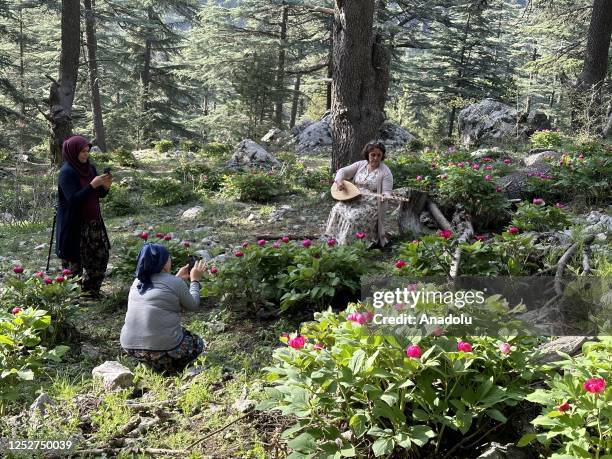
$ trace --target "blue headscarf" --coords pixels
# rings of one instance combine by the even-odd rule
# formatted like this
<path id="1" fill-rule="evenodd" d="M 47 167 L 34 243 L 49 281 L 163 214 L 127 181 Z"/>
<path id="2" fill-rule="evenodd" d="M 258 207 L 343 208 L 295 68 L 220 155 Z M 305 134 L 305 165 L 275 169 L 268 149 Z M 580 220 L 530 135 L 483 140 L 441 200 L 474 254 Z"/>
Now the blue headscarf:
<path id="1" fill-rule="evenodd" d="M 140 282 L 137 286 L 139 293 L 142 295 L 149 289 L 153 287 L 151 276 L 154 274 L 160 273 L 168 260 L 170 255 L 165 246 L 158 244 L 146 243 L 142 248 L 138 256 L 137 265 L 135 276 Z"/>

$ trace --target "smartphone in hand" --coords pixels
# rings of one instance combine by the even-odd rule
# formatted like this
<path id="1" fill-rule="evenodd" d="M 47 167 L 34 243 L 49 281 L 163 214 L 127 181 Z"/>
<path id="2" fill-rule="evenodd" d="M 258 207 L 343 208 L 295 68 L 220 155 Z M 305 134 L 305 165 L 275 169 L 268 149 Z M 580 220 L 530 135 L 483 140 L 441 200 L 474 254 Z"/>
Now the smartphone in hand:
<path id="1" fill-rule="evenodd" d="M 111 167 L 108 167 L 104 168 L 103 172 L 105 173 L 103 174 L 110 174 L 111 172 Z"/>
<path id="2" fill-rule="evenodd" d="M 190 255 L 188 258 L 189 262 L 189 272 L 191 271 L 194 266 L 196 262 L 196 258 L 194 256 Z"/>

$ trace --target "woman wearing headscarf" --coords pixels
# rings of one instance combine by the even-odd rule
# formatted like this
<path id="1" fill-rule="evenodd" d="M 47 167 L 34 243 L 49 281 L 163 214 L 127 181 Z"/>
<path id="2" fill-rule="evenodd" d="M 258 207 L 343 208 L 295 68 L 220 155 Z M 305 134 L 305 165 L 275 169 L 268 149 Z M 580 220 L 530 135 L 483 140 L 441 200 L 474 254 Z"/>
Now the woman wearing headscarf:
<path id="1" fill-rule="evenodd" d="M 56 245 L 56 254 L 62 261 L 62 266 L 80 276 L 85 270 L 82 280 L 82 288 L 84 293 L 93 297 L 98 297 L 108 263 L 110 244 L 101 214 L 99 200 L 108 194 L 113 179 L 110 173 L 98 176 L 96 169 L 89 161 L 89 150 L 91 146 L 88 140 L 81 136 L 73 136 L 64 141 L 62 148 L 63 165 L 60 170 L 58 182 L 58 199 Z"/>
<path id="2" fill-rule="evenodd" d="M 207 264 L 199 260 L 189 272 L 189 265 L 182 266 L 174 277 L 171 273 L 171 260 L 168 250 L 163 245 L 146 243 L 141 250 L 137 261 L 136 278 L 130 289 L 128 300 L 128 307 L 120 338 L 121 347 L 131 356 L 152 367 L 155 371 L 173 373 L 181 370 L 201 354 L 205 345 L 202 339 L 181 326 L 181 310 L 198 310 L 200 305 L 200 281 Z M 190 280 L 190 288 L 187 287 L 186 280 Z"/>

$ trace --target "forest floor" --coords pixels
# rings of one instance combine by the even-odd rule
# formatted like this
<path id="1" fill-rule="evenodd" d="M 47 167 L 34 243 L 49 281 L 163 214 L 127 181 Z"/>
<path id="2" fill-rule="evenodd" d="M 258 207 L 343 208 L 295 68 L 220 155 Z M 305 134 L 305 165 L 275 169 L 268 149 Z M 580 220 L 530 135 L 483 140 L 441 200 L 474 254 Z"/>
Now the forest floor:
<path id="1" fill-rule="evenodd" d="M 255 318 L 232 312 L 206 300 L 202 311 L 183 314 L 183 326 L 206 339 L 209 348 L 198 363 L 206 369 L 194 376 L 187 373 L 174 377 L 162 377 L 150 371 L 122 353 L 119 337 L 126 309 L 128 285 L 110 276 L 104 281 L 104 300 L 82 304 L 73 321 L 79 331 L 62 363 L 46 368 L 46 374 L 21 390 L 17 404 L 23 411 L 10 413 L 0 421 L 0 438 L 74 440 L 77 450 L 90 450 L 92 457 L 99 456 L 104 448 L 111 456 L 130 441 L 134 447 L 183 450 L 200 439 L 207 438 L 189 449 L 189 457 L 234 458 L 284 457 L 280 434 L 290 423 L 288 419 L 254 411 L 246 415 L 235 404 L 237 400 L 259 400 L 265 379 L 262 368 L 271 363 L 272 350 L 280 345 L 279 334 L 297 330 L 300 324 L 283 318 L 264 322 Z M 212 252 L 235 247 L 246 240 L 254 242 L 258 235 L 276 235 L 315 236 L 321 233 L 333 203 L 328 193 L 322 200 L 321 191 L 305 190 L 298 195 L 287 195 L 270 204 L 248 204 L 212 198 L 203 203 L 197 200 L 188 203 L 121 217 L 104 217 L 112 245 L 149 227 L 178 234 L 184 240 L 191 240 L 193 249 L 198 249 L 198 235 L 191 232 L 195 227 L 210 227 L 220 243 Z M 0 239 L 1 266 L 5 272 L 17 264 L 44 270 L 50 234 L 50 223 L 8 227 Z M 117 360 L 134 371 L 135 389 L 109 393 L 92 379 L 92 369 L 107 360 Z M 41 417 L 31 416 L 27 408 L 42 391 L 58 402 Z M 140 169 L 161 176 L 172 173 L 172 161 L 142 161 Z M 198 204 L 205 207 L 204 215 L 196 221 L 184 221 L 179 218 L 185 210 Z M 294 210 L 278 220 L 269 221 L 269 215 L 282 205 L 289 205 Z M 133 172 L 128 167 L 114 171 L 117 182 Z M 327 164 L 327 159 L 319 157 L 308 160 L 310 166 Z M 137 401 L 148 405 L 135 410 L 127 405 Z M 12 457 L 32 457 L 36 454 L 28 450 L 21 455 L 12 453 Z M 116 262 L 117 252 L 111 249 L 110 267 Z M 59 269 L 57 257 L 53 256 L 50 267 Z M 134 422 L 140 422 L 140 426 L 128 433 Z M 210 434 L 228 424 L 227 428 L 215 434 Z M 125 451 L 118 457 L 132 457 Z M 177 452 L 178 456 L 186 457 L 185 453 Z"/>

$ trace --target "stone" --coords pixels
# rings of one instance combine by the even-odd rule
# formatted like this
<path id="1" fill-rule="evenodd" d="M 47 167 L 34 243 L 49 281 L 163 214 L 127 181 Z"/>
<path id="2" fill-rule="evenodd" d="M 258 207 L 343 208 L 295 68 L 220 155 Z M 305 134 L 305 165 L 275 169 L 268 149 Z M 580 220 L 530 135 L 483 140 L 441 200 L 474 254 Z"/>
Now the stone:
<path id="1" fill-rule="evenodd" d="M 99 359 L 101 356 L 99 349 L 92 345 L 87 343 L 81 343 L 81 348 L 80 350 L 82 355 L 89 358 L 93 360 Z"/>
<path id="2" fill-rule="evenodd" d="M 97 146 L 95 146 L 95 145 L 91 147 L 89 151 L 90 154 L 95 153 L 102 153 L 101 149 Z"/>
<path id="3" fill-rule="evenodd" d="M 254 213 L 250 213 L 247 218 L 246 220 L 249 221 L 254 221 L 252 220 L 256 219 L 256 215 Z"/>
<path id="4" fill-rule="evenodd" d="M 36 250 L 42 250 L 46 248 L 47 246 L 47 244 L 43 244 L 45 243 L 38 245 L 33 249 Z"/>
<path id="5" fill-rule="evenodd" d="M 7 223 L 9 223 L 15 220 L 15 217 L 11 214 L 7 212 L 3 212 L 5 213 L 0 213 L 0 221 Z"/>
<path id="6" fill-rule="evenodd" d="M 488 157 L 495 159 L 499 158 L 505 155 L 505 151 L 498 147 L 494 147 L 490 148 L 482 148 L 472 152 L 470 154 L 473 159 L 482 159 Z"/>
<path id="7" fill-rule="evenodd" d="M 132 176 L 122 178 L 119 182 L 120 187 L 124 187 L 129 191 L 134 191 L 139 189 L 136 179 Z"/>
<path id="8" fill-rule="evenodd" d="M 309 153 L 314 153 L 323 151 L 327 152 L 331 152 L 332 143 L 331 128 L 331 112 L 326 112 L 326 114 L 318 121 L 310 123 L 302 130 L 297 135 L 295 140 L 296 144 L 296 153 L 300 154 Z"/>
<path id="9" fill-rule="evenodd" d="M 482 101 L 470 105 L 459 112 L 458 120 L 461 144 L 467 146 L 498 143 L 506 140 L 525 139 L 537 130 L 550 129 L 550 123 L 546 115 L 540 112 L 535 112 L 527 114 L 520 114 L 514 108 L 492 99 L 483 99 Z"/>
<path id="10" fill-rule="evenodd" d="M 180 219 L 184 221 L 192 220 L 196 219 L 203 213 L 205 209 L 201 206 L 195 206 L 184 211 L 181 215 Z"/>
<path id="11" fill-rule="evenodd" d="M 195 234 L 200 233 L 209 232 L 213 230 L 215 228 L 207 226 L 203 226 L 201 227 L 197 227 L 191 230 L 191 232 Z"/>
<path id="12" fill-rule="evenodd" d="M 104 387 L 108 389 L 125 388 L 132 386 L 134 375 L 128 368 L 116 361 L 107 361 L 92 370 L 92 376 L 95 378 L 102 378 L 103 380 Z"/>
<path id="13" fill-rule="evenodd" d="M 236 400 L 232 406 L 233 409 L 241 413 L 245 413 L 251 410 L 256 406 L 256 401 L 245 398 L 247 397 L 246 389 L 243 389 L 240 397 Z"/>
<path id="14" fill-rule="evenodd" d="M 577 355 L 581 350 L 584 343 L 589 340 L 589 337 L 583 336 L 563 336 L 552 341 L 541 345 L 538 349 L 540 353 L 537 359 L 537 362 L 542 364 L 549 363 L 559 360 L 564 359 L 556 353 L 559 351 L 565 353 L 571 356 Z"/>
<path id="15" fill-rule="evenodd" d="M 255 142 L 249 139 L 245 139 L 240 142 L 226 166 L 233 169 L 249 168 L 247 169 L 257 168 L 267 170 L 281 166 L 280 162 L 269 153 L 262 147 Z"/>
<path id="16" fill-rule="evenodd" d="M 524 158 L 523 162 L 527 167 L 533 166 L 539 164 L 544 164 L 549 165 L 551 161 L 558 160 L 563 154 L 556 151 L 550 150 L 546 150 L 544 151 L 532 154 Z"/>
<path id="17" fill-rule="evenodd" d="M 44 415 L 48 406 L 56 406 L 57 402 L 51 398 L 47 393 L 41 393 L 29 407 L 29 412 L 34 415 L 37 411 L 41 414 Z"/>
<path id="18" fill-rule="evenodd" d="M 270 214 L 268 219 L 268 223 L 272 223 L 277 221 L 285 217 L 288 213 L 296 211 L 290 206 L 288 205 L 282 205 L 280 208 L 276 209 Z"/>
<path id="19" fill-rule="evenodd" d="M 207 250 L 199 250 L 195 252 L 195 255 L 207 262 L 211 260 L 212 260 L 212 256 L 210 254 Z"/>
<path id="20" fill-rule="evenodd" d="M 376 139 L 382 142 L 388 150 L 389 149 L 402 148 L 412 141 L 417 140 L 415 136 L 411 134 L 408 130 L 397 124 L 389 122 L 384 122 L 380 129 L 378 139 Z"/>

